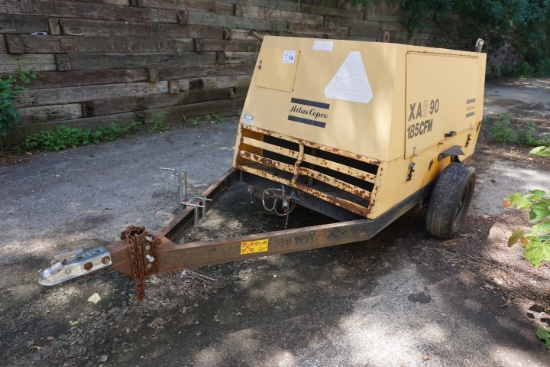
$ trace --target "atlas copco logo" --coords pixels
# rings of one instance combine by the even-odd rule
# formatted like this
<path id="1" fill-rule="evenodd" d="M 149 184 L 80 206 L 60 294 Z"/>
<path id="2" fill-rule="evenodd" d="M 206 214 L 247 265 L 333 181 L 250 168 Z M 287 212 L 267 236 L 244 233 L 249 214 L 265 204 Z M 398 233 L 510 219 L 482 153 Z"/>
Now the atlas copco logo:
<path id="1" fill-rule="evenodd" d="M 294 105 L 291 109 L 290 112 L 294 113 L 298 113 L 304 115 L 311 116 L 309 117 L 317 119 L 319 118 L 323 119 L 327 119 L 328 118 L 328 114 L 321 112 L 317 111 L 315 108 L 307 109 L 303 109 L 302 107 Z"/>
<path id="2" fill-rule="evenodd" d="M 329 116 L 328 111 L 330 107 L 330 104 L 326 103 L 302 99 L 296 98 L 291 98 L 291 103 L 292 105 L 289 111 L 288 120 L 294 122 L 296 122 L 318 127 L 325 128 L 326 126 L 326 120 Z"/>

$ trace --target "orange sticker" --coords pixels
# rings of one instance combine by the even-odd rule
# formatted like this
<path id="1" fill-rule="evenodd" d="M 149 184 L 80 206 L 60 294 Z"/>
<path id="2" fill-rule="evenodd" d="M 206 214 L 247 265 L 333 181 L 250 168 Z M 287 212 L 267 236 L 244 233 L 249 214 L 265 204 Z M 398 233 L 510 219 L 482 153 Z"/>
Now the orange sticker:
<path id="1" fill-rule="evenodd" d="M 241 242 L 241 246 L 240 253 L 242 255 L 261 252 L 267 252 L 268 250 L 268 246 L 269 240 L 267 239 L 263 239 L 261 240 L 253 241 Z"/>

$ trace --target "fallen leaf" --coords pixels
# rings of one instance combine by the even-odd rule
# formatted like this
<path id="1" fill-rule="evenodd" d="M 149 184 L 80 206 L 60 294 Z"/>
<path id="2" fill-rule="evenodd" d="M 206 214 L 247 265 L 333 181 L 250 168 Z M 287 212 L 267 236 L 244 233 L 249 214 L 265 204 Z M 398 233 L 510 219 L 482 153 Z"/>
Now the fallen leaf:
<path id="1" fill-rule="evenodd" d="M 48 336 L 47 339 L 49 341 L 51 341 L 55 339 L 53 336 Z"/>
<path id="2" fill-rule="evenodd" d="M 78 324 L 78 321 L 69 321 L 69 323 L 72 327 L 73 326 Z"/>
<path id="3" fill-rule="evenodd" d="M 93 303 L 96 304 L 101 300 L 101 298 L 98 293 L 94 293 L 93 295 L 88 298 L 88 301 Z"/>

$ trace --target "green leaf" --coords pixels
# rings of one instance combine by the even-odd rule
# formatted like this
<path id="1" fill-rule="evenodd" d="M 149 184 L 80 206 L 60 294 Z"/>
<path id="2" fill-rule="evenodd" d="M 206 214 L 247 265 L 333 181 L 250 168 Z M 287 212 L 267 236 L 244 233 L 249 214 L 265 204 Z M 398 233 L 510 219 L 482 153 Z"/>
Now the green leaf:
<path id="1" fill-rule="evenodd" d="M 542 328 L 538 328 L 536 331 L 536 334 L 539 339 L 542 340 L 546 341 L 550 339 L 550 331 L 549 331 L 546 329 Z"/>
<path id="2" fill-rule="evenodd" d="M 516 203 L 521 197 L 522 196 L 520 192 L 516 192 L 518 193 L 511 194 L 506 196 L 505 199 L 510 201 L 511 205 L 515 205 Z"/>
<path id="3" fill-rule="evenodd" d="M 546 257 L 546 253 L 544 245 L 537 241 L 531 241 L 525 248 L 524 255 L 525 259 L 530 262 L 533 266 L 537 267 L 540 266 L 541 261 L 543 257 Z"/>
<path id="4" fill-rule="evenodd" d="M 542 220 L 547 217 L 550 213 L 548 206 L 545 202 L 539 202 L 532 206 L 532 207 L 529 213 L 530 221 L 533 222 L 537 222 Z"/>
<path id="5" fill-rule="evenodd" d="M 531 199 L 530 201 L 531 196 L 530 194 L 526 194 L 528 195 L 523 196 L 517 200 L 515 204 L 518 210 L 519 209 L 524 209 L 528 208 L 531 204 Z"/>
<path id="6" fill-rule="evenodd" d="M 536 189 L 537 190 L 534 190 L 530 191 L 530 194 L 532 194 L 534 199 L 537 200 L 541 200 L 546 194 L 546 192 L 545 191 Z"/>
<path id="7" fill-rule="evenodd" d="M 535 156 L 539 156 L 543 157 L 550 156 L 550 147 L 542 146 L 535 148 L 530 151 L 529 154 Z"/>
<path id="8" fill-rule="evenodd" d="M 539 230 L 541 231 L 550 232 L 550 221 L 546 221 L 538 225 Z"/>
<path id="9" fill-rule="evenodd" d="M 518 229 L 519 230 L 515 230 L 509 238 L 508 241 L 508 247 L 510 247 L 517 243 L 519 239 L 523 237 L 523 232 Z"/>

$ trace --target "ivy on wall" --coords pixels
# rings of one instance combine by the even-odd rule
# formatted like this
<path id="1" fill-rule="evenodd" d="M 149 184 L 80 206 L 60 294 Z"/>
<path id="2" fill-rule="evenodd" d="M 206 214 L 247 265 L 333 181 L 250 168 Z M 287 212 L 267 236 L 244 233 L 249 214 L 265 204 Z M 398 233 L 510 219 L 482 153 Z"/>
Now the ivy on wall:
<path id="1" fill-rule="evenodd" d="M 474 40 L 480 37 L 490 41 L 493 47 L 498 47 L 505 41 L 509 41 L 520 54 L 525 61 L 532 63 L 540 62 L 550 57 L 550 48 L 546 46 L 550 39 L 550 0 L 351 0 L 355 4 L 360 4 L 366 7 L 382 3 L 400 6 L 404 11 L 403 21 L 410 31 L 422 30 L 425 26 L 427 20 L 450 23 L 463 36 L 470 37 Z"/>

